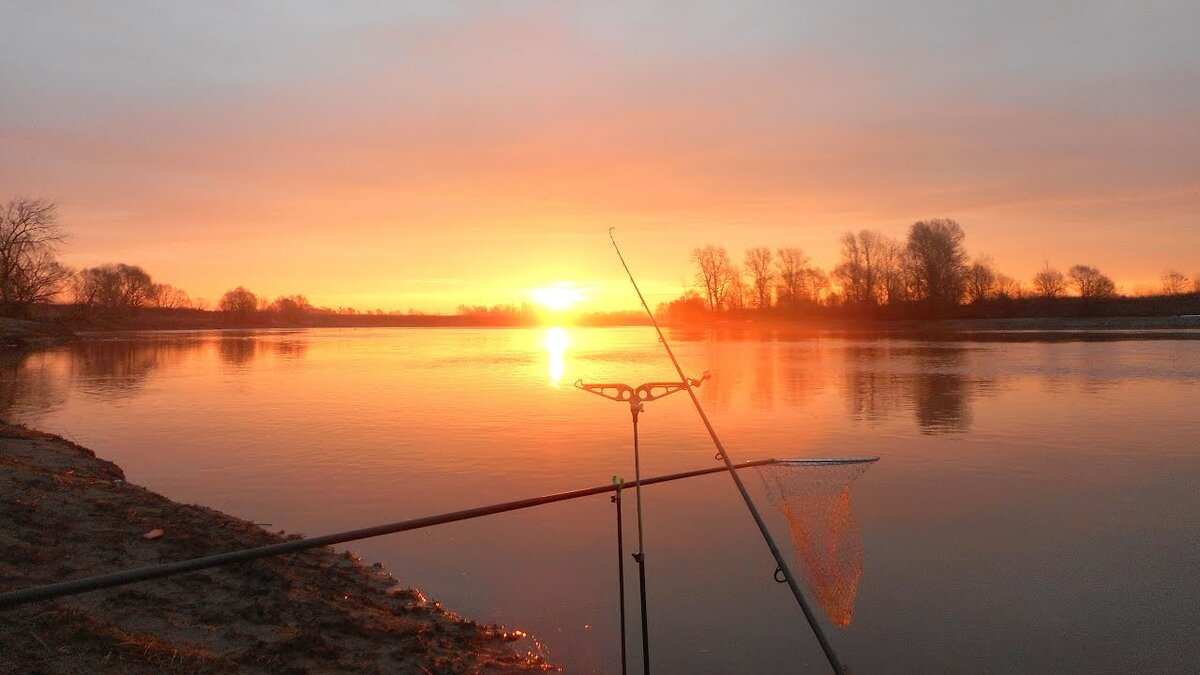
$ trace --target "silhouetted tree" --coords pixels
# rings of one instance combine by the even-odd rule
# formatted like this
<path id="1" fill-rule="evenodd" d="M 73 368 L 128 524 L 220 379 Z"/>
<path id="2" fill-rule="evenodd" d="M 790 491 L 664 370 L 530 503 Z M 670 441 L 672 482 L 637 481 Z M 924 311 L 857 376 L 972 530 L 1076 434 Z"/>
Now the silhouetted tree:
<path id="1" fill-rule="evenodd" d="M 799 300 L 810 305 L 820 304 L 823 294 L 827 292 L 830 286 L 828 275 L 821 269 L 814 267 L 807 267 L 801 271 L 798 296 Z"/>
<path id="2" fill-rule="evenodd" d="M 1198 273 L 1193 275 L 1192 282 L 1192 293 L 1200 293 L 1200 273 Z"/>
<path id="3" fill-rule="evenodd" d="M 1020 282 L 1013 278 L 1001 273 L 997 273 L 994 287 L 996 297 L 1004 299 L 1013 299 L 1022 297 L 1023 293 Z"/>
<path id="4" fill-rule="evenodd" d="M 1116 296 L 1116 288 L 1114 282 L 1095 267 L 1076 264 L 1067 271 L 1067 277 L 1075 287 L 1081 298 L 1101 298 Z"/>
<path id="5" fill-rule="evenodd" d="M 538 310 L 531 303 L 523 303 L 520 307 L 510 304 L 497 304 L 490 307 L 482 305 L 472 306 L 460 305 L 457 311 L 459 315 L 472 317 L 484 323 L 499 325 L 515 325 L 523 323 L 531 323 L 536 320 Z M 352 315 L 357 313 L 354 308 L 344 307 L 334 310 L 324 310 L 335 314 Z"/>
<path id="6" fill-rule="evenodd" d="M 1035 274 L 1032 284 L 1035 293 L 1040 297 L 1050 299 L 1059 297 L 1066 291 L 1066 281 L 1064 275 L 1059 271 L 1051 267 L 1047 262 L 1042 270 Z"/>
<path id="7" fill-rule="evenodd" d="M 958 305 L 963 296 L 967 262 L 967 256 L 963 243 L 965 236 L 961 226 L 955 221 L 947 218 L 915 222 L 909 230 L 907 248 L 911 279 L 915 297 L 938 306 Z"/>
<path id="8" fill-rule="evenodd" d="M 967 269 L 965 286 L 966 298 L 969 303 L 977 303 L 988 299 L 994 295 L 996 284 L 996 274 L 990 259 L 985 256 L 975 260 Z"/>
<path id="9" fill-rule="evenodd" d="M 62 291 L 71 274 L 70 270 L 56 260 L 57 247 L 64 241 L 65 235 L 57 220 L 56 205 L 48 200 L 15 197 L 0 206 L 0 316 L 24 315 L 32 304 L 50 301 Z"/>
<path id="10" fill-rule="evenodd" d="M 746 250 L 744 263 L 745 269 L 750 278 L 756 301 L 756 306 L 760 309 L 765 309 L 771 307 L 771 296 L 772 282 L 774 277 L 772 265 L 772 258 L 770 249 L 766 247 L 754 247 Z"/>
<path id="11" fill-rule="evenodd" d="M 706 314 L 706 301 L 693 289 L 689 289 L 680 297 L 667 303 L 658 304 L 655 314 L 659 319 L 670 322 L 685 322 L 697 320 Z"/>
<path id="12" fill-rule="evenodd" d="M 165 310 L 177 310 L 184 309 L 192 306 L 192 299 L 187 297 L 187 293 L 180 288 L 176 288 L 168 283 L 157 283 L 155 291 L 154 306 L 159 307 Z"/>
<path id="13" fill-rule="evenodd" d="M 219 309 L 235 321 L 243 323 L 249 320 L 256 313 L 258 305 L 258 299 L 255 294 L 243 287 L 239 286 L 223 295 L 219 302 Z"/>
<path id="14" fill-rule="evenodd" d="M 703 292 L 709 306 L 710 311 L 715 311 L 724 306 L 726 298 L 731 286 L 737 277 L 736 273 L 725 249 L 710 244 L 700 248 L 694 249 L 691 255 L 691 259 L 697 266 L 696 280 Z"/>
<path id="15" fill-rule="evenodd" d="M 166 283 L 156 285 L 152 306 L 164 309 L 174 309 L 191 308 L 193 304 L 187 293 Z"/>
<path id="16" fill-rule="evenodd" d="M 777 302 L 780 306 L 790 308 L 795 306 L 800 299 L 800 286 L 802 282 L 802 276 L 809 263 L 809 259 L 800 248 L 787 247 L 777 249 L 775 258 L 776 276 L 778 283 L 776 292 Z"/>
<path id="17" fill-rule="evenodd" d="M 895 240 L 885 236 L 881 236 L 878 259 L 879 298 L 882 303 L 890 305 L 905 301 L 909 298 L 909 266 L 906 249 Z"/>
<path id="18" fill-rule="evenodd" d="M 1162 285 L 1163 293 L 1167 295 L 1175 295 L 1185 293 L 1188 285 L 1186 276 L 1176 270 L 1169 270 L 1163 274 L 1162 281 Z"/>
<path id="19" fill-rule="evenodd" d="M 300 295 L 278 297 L 270 306 L 270 310 L 276 312 L 281 320 L 288 323 L 302 323 L 305 319 L 308 313 L 312 311 L 312 306 L 305 296 Z"/>
<path id="20" fill-rule="evenodd" d="M 847 303 L 852 304 L 873 306 L 879 304 L 881 297 L 881 261 L 891 256 L 886 238 L 877 232 L 862 230 L 857 235 L 851 232 L 845 233 L 841 239 L 841 262 L 834 270 L 834 276 L 839 280 Z"/>
<path id="21" fill-rule="evenodd" d="M 730 283 L 720 308 L 732 311 L 740 311 L 744 309 L 748 306 L 750 297 L 750 290 L 743 281 L 741 271 L 732 266 Z"/>
<path id="22" fill-rule="evenodd" d="M 118 263 L 119 264 L 107 264 L 81 270 L 76 277 L 75 290 L 75 299 L 78 304 L 111 309 L 134 309 L 144 307 L 154 303 L 161 289 L 144 269 L 138 266 Z"/>

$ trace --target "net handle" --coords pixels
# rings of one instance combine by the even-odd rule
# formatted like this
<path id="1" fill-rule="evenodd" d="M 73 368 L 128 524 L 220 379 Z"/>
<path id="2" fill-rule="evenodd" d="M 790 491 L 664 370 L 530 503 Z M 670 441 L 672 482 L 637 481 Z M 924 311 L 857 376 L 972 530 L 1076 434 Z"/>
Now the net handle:
<path id="1" fill-rule="evenodd" d="M 839 458 L 804 458 L 782 459 L 772 459 L 770 464 L 765 466 L 808 466 L 841 465 L 866 464 L 874 463 L 880 459 L 878 456 L 865 456 L 863 457 Z"/>

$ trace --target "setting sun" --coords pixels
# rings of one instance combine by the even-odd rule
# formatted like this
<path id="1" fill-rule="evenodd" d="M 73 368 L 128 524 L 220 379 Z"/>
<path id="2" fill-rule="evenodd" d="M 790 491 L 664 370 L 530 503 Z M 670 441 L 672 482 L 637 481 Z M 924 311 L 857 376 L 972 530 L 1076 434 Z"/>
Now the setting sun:
<path id="1" fill-rule="evenodd" d="M 532 299 L 540 305 L 553 311 L 562 311 L 570 309 L 583 300 L 581 290 L 565 285 L 556 285 L 554 286 L 535 289 L 531 292 Z"/>

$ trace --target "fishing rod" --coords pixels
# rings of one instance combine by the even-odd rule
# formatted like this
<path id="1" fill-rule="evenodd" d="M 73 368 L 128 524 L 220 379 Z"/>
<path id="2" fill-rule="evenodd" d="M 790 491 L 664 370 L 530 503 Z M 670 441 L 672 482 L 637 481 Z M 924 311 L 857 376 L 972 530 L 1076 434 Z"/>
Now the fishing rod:
<path id="1" fill-rule="evenodd" d="M 738 466 L 732 462 L 726 449 L 706 414 L 690 380 L 686 376 L 646 301 L 615 239 L 614 227 L 609 227 L 610 240 L 633 287 L 684 387 L 688 393 L 700 418 L 717 450 L 717 457 L 724 462 L 725 467 L 735 484 L 777 563 L 776 575 L 782 574 L 807 620 L 833 671 L 838 675 L 845 675 L 845 670 L 800 588 L 798 583 L 737 471 Z"/>
<path id="2" fill-rule="evenodd" d="M 275 544 L 128 570 L 0 593 L 0 611 L 25 604 L 221 566 L 418 529 L 616 491 L 627 485 L 621 482 L 485 506 L 309 538 L 291 540 Z M 721 467 L 692 470 L 642 479 L 633 485 L 649 485 L 711 474 L 726 470 Z M 745 468 L 781 463 L 776 458 L 746 461 L 738 466 Z M 809 463 L 822 460 L 785 460 Z"/>

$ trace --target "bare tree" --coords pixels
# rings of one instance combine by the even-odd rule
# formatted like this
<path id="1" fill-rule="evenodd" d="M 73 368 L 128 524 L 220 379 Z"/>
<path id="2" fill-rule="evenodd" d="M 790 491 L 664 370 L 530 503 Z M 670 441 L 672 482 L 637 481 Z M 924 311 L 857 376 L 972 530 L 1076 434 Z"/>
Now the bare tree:
<path id="1" fill-rule="evenodd" d="M 244 322 L 254 315 L 258 307 L 258 299 L 256 295 L 240 285 L 239 287 L 225 293 L 220 300 L 219 309 L 237 321 Z"/>
<path id="2" fill-rule="evenodd" d="M 771 307 L 771 297 L 772 283 L 774 276 L 772 265 L 772 257 L 770 249 L 766 247 L 756 247 L 745 250 L 744 267 L 751 280 L 751 285 L 755 295 L 757 309 L 765 309 Z"/>
<path id="3" fill-rule="evenodd" d="M 47 200 L 15 197 L 0 206 L 0 315 L 8 316 L 26 313 L 32 304 L 53 300 L 63 289 L 71 274 L 70 270 L 56 260 L 57 247 L 65 240 L 65 234 L 58 223 L 55 204 Z"/>
<path id="4" fill-rule="evenodd" d="M 961 227 L 956 221 L 947 219 L 914 222 L 909 231 L 907 245 L 911 278 L 917 299 L 925 300 L 935 305 L 954 305 L 959 303 L 963 296 L 967 262 L 967 256 L 963 243 L 965 235 Z"/>
<path id="5" fill-rule="evenodd" d="M 1187 280 L 1186 276 L 1176 270 L 1169 270 L 1163 274 L 1162 281 L 1162 285 L 1163 293 L 1167 295 L 1175 295 L 1185 293 L 1187 288 Z"/>
<path id="6" fill-rule="evenodd" d="M 79 304 L 115 309 L 134 309 L 151 305 L 157 301 L 157 296 L 162 287 L 154 282 L 148 273 L 139 266 L 120 264 L 107 264 L 79 271 L 75 281 L 75 301 Z"/>
<path id="7" fill-rule="evenodd" d="M 709 244 L 702 248 L 694 249 L 691 256 L 692 261 L 697 265 L 696 279 L 704 294 L 709 306 L 710 311 L 715 311 L 724 306 L 727 295 L 733 282 L 737 279 L 737 275 L 724 247 L 719 247 Z"/>
<path id="8" fill-rule="evenodd" d="M 872 263 L 873 252 L 872 239 L 868 237 L 865 241 L 860 241 L 860 236 L 848 231 L 841 237 L 841 262 L 834 270 L 834 275 L 839 281 L 842 287 L 842 292 L 847 304 L 864 305 L 875 305 L 875 270 Z M 867 231 L 863 229 L 862 234 L 867 235 Z"/>
<path id="9" fill-rule="evenodd" d="M 909 287 L 907 251 L 899 242 L 892 238 L 880 235 L 878 262 L 878 288 L 877 293 L 880 301 L 885 304 L 892 305 L 907 300 L 909 295 L 908 291 Z"/>
<path id="10" fill-rule="evenodd" d="M 829 290 L 830 286 L 828 275 L 821 269 L 814 267 L 807 267 L 801 271 L 799 289 L 799 299 L 808 305 L 818 305 Z"/>
<path id="11" fill-rule="evenodd" d="M 731 267 L 730 280 L 727 291 L 720 306 L 721 308 L 732 311 L 739 311 L 747 308 L 751 295 L 751 289 L 744 283 L 741 271 L 735 267 Z"/>
<path id="12" fill-rule="evenodd" d="M 1068 269 L 1067 277 L 1075 287 L 1080 297 L 1085 299 L 1111 297 L 1116 295 L 1116 288 L 1114 282 L 1095 267 L 1077 264 Z"/>
<path id="13" fill-rule="evenodd" d="M 1013 278 L 1001 273 L 997 273 L 994 287 L 996 297 L 1004 299 L 1021 298 L 1023 293 L 1020 282 Z"/>
<path id="14" fill-rule="evenodd" d="M 1059 271 L 1050 267 L 1047 261 L 1042 270 L 1035 274 L 1032 284 L 1035 293 L 1039 296 L 1045 298 L 1055 298 L 1060 296 L 1066 291 L 1066 281 L 1063 274 Z"/>
<path id="15" fill-rule="evenodd" d="M 1200 293 L 1200 273 L 1198 273 L 1193 275 L 1192 282 L 1192 293 Z"/>
<path id="16" fill-rule="evenodd" d="M 173 309 L 192 308 L 193 304 L 187 293 L 182 290 L 165 283 L 156 285 L 155 295 L 152 306 L 163 309 Z"/>
<path id="17" fill-rule="evenodd" d="M 834 270 L 834 275 L 842 285 L 843 293 L 848 304 L 866 305 L 873 306 L 879 304 L 882 295 L 881 288 L 881 263 L 883 259 L 890 259 L 892 255 L 890 251 L 887 238 L 877 232 L 862 230 L 857 234 L 849 232 L 842 236 L 842 261 Z"/>
<path id="18" fill-rule="evenodd" d="M 687 322 L 703 316 L 706 310 L 706 301 L 693 289 L 687 289 L 682 296 L 667 303 L 660 303 L 656 309 L 655 314 L 660 320 L 667 322 Z"/>
<path id="19" fill-rule="evenodd" d="M 994 295 L 996 286 L 996 275 L 993 264 L 990 258 L 986 256 L 982 256 L 974 261 L 967 269 L 965 285 L 966 298 L 969 303 L 978 303 L 988 299 Z"/>
<path id="20" fill-rule="evenodd" d="M 775 258 L 776 276 L 778 280 L 777 297 L 778 304 L 783 307 L 794 307 L 800 299 L 800 286 L 802 282 L 802 276 L 809 263 L 809 259 L 800 248 L 786 247 L 777 249 Z"/>
<path id="21" fill-rule="evenodd" d="M 308 313 L 312 311 L 313 307 L 306 297 L 302 295 L 291 295 L 277 298 L 270 306 L 270 310 L 277 313 L 282 321 L 289 323 L 302 323 Z"/>

